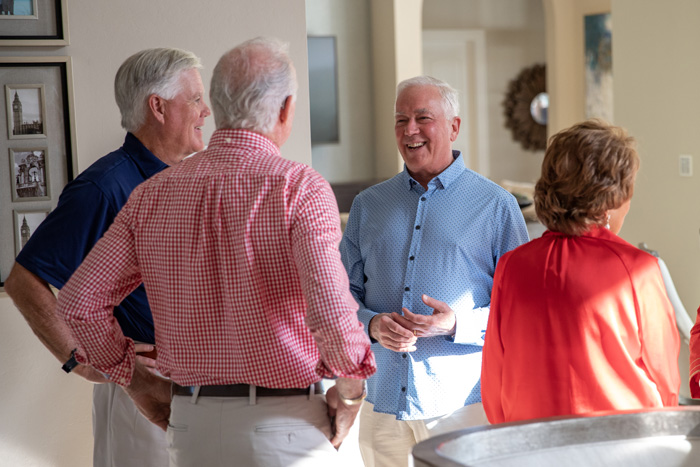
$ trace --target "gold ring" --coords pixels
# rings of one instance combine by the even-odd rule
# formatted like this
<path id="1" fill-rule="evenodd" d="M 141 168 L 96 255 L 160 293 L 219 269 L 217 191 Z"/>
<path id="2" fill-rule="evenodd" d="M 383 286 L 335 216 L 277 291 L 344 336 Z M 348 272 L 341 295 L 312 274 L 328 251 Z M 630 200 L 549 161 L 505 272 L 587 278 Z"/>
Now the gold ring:
<path id="1" fill-rule="evenodd" d="M 417 336 L 417 330 L 413 330 L 414 336 L 418 337 Z"/>

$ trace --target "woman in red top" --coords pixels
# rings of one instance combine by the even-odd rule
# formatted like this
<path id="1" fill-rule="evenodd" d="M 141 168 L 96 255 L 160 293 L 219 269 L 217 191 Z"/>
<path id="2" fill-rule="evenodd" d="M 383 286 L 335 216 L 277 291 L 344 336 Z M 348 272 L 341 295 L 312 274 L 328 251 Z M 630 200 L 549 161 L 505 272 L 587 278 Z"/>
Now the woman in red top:
<path id="1" fill-rule="evenodd" d="M 656 259 L 617 236 L 629 208 L 639 162 L 633 139 L 622 129 L 591 119 L 552 136 L 546 151 L 534 197 L 538 218 L 549 229 L 544 235 L 502 256 L 495 272 L 490 313 L 483 352 L 482 383 L 483 406 L 491 423 L 610 410 L 640 409 L 676 405 L 680 383 L 678 365 L 679 340 L 672 306 L 668 299 Z"/>

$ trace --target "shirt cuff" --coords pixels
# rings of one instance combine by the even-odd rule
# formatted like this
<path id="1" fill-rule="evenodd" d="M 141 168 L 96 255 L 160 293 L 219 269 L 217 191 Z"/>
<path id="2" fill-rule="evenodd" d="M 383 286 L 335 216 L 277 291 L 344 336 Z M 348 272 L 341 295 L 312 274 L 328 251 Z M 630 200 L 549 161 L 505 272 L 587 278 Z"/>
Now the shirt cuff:
<path id="1" fill-rule="evenodd" d="M 477 308 L 470 310 L 455 311 L 456 324 L 454 335 L 445 337 L 447 340 L 459 344 L 483 346 L 486 330 L 486 324 L 488 316 L 489 308 L 486 307 L 482 308 Z"/>

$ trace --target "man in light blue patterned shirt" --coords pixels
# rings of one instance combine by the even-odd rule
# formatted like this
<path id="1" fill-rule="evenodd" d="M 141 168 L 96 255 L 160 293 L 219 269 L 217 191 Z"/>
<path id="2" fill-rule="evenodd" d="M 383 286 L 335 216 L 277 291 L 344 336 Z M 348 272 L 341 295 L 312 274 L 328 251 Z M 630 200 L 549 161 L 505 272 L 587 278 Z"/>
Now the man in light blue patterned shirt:
<path id="1" fill-rule="evenodd" d="M 449 431 L 488 423 L 481 405 L 480 380 L 482 349 L 489 309 L 493 276 L 499 256 L 528 241 L 527 230 L 517 202 L 512 195 L 484 177 L 466 168 L 461 153 L 451 149 L 460 127 L 457 92 L 445 82 L 426 76 L 406 80 L 398 85 L 395 112 L 395 133 L 398 147 L 405 163 L 404 170 L 394 177 L 362 192 L 354 200 L 340 249 L 343 261 L 349 275 L 351 290 L 360 307 L 358 315 L 373 342 L 378 370 L 368 381 L 368 396 L 360 417 L 360 447 L 366 467 L 407 466 L 412 446 L 426 438 Z"/>

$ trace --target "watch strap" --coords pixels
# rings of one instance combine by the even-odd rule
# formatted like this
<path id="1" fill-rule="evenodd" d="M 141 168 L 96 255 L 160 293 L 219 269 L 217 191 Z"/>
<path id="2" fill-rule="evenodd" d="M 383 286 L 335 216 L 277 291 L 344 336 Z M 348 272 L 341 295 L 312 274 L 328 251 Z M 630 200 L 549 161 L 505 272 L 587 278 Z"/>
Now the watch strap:
<path id="1" fill-rule="evenodd" d="M 62 370 L 66 372 L 66 373 L 70 373 L 79 363 L 76 358 L 75 355 L 77 349 L 73 349 L 71 352 L 70 358 L 62 365 Z"/>

